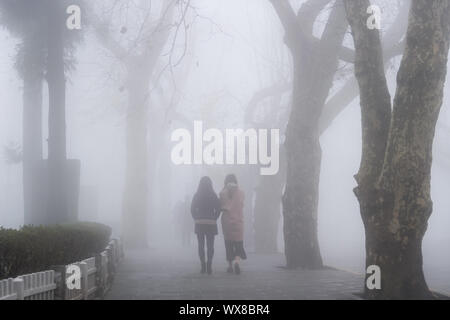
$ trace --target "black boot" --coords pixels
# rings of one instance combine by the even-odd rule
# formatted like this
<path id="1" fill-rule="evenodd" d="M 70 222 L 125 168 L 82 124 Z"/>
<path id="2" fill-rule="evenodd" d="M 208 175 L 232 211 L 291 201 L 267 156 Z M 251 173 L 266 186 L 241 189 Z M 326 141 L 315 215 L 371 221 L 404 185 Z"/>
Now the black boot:
<path id="1" fill-rule="evenodd" d="M 241 272 L 239 264 L 236 262 L 234 265 L 234 270 L 236 275 L 239 275 Z"/>
<path id="2" fill-rule="evenodd" d="M 203 262 L 201 264 L 201 274 L 207 273 L 206 272 L 206 268 L 207 270 L 206 264 L 207 263 Z"/>
<path id="3" fill-rule="evenodd" d="M 212 273 L 212 262 L 208 261 L 207 266 L 207 272 L 210 276 Z"/>

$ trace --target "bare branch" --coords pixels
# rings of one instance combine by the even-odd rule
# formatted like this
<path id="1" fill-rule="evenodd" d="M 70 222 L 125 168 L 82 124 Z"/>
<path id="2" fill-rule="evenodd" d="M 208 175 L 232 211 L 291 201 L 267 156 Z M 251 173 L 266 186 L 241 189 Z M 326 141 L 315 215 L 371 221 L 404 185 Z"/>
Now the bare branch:
<path id="1" fill-rule="evenodd" d="M 302 27 L 291 5 L 288 0 L 270 0 L 284 28 L 285 32 L 285 41 L 288 46 L 293 50 L 299 50 L 302 46 L 306 48 L 306 40 L 302 30 Z"/>
<path id="2" fill-rule="evenodd" d="M 293 88 L 292 87 L 292 83 L 288 82 L 282 83 L 275 83 L 277 84 L 262 89 L 254 94 L 252 98 L 248 104 L 245 115 L 245 123 L 252 123 L 252 118 L 256 109 L 261 102 L 270 97 L 277 95 L 281 95 Z"/>
<path id="3" fill-rule="evenodd" d="M 165 1 L 165 5 L 162 7 L 160 17 L 158 22 L 156 26 L 150 31 L 148 36 L 145 37 L 147 42 L 146 49 L 143 54 L 143 57 L 149 59 L 155 55 L 159 57 L 169 37 L 171 32 L 174 14 L 175 8 L 178 0 L 171 0 L 169 1 Z"/>
<path id="4" fill-rule="evenodd" d="M 304 30 L 305 34 L 313 35 L 313 27 L 316 20 L 319 15 L 328 3 L 329 4 L 332 0 L 309 0 L 302 5 L 297 14 L 298 20 L 301 24 Z"/>
<path id="5" fill-rule="evenodd" d="M 114 55 L 117 60 L 123 61 L 128 55 L 127 50 L 120 45 L 112 36 L 109 27 L 110 23 L 103 21 L 98 17 L 92 14 L 91 22 L 96 36 L 100 42 L 102 46 L 103 46 Z"/>
<path id="6" fill-rule="evenodd" d="M 395 20 L 383 38 L 384 56 L 384 67 L 386 72 L 391 60 L 396 57 L 403 54 L 405 44 L 405 40 L 402 40 L 406 31 L 408 21 L 409 5 L 410 5 L 409 1 L 405 1 L 399 9 L 399 12 Z M 321 133 L 323 133 L 332 123 L 337 116 L 355 99 L 359 96 L 359 88 L 356 80 L 353 76 L 344 86 L 343 88 L 330 99 L 325 106 L 322 114 L 320 126 Z M 349 49 L 351 51 L 341 52 L 341 59 L 349 62 L 354 59 L 354 54 L 353 50 Z M 342 54 L 345 54 L 347 59 L 342 59 Z"/>
<path id="7" fill-rule="evenodd" d="M 370 0 L 344 0 L 348 20 L 351 27 L 355 49 L 355 76 L 359 84 L 361 100 L 361 110 L 363 130 L 363 149 L 360 169 L 355 178 L 360 186 L 375 180 L 381 171 L 383 164 L 385 150 L 387 142 L 388 130 L 391 114 L 391 99 L 384 70 L 383 53 L 379 30 L 371 30 L 367 28 L 365 17 L 365 13 L 370 4 Z"/>

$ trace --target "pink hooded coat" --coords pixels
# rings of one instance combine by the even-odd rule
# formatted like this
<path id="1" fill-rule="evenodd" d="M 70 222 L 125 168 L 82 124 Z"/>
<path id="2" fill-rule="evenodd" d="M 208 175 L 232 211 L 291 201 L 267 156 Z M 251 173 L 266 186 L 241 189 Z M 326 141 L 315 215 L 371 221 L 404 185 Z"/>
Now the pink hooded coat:
<path id="1" fill-rule="evenodd" d="M 244 235 L 244 221 L 243 210 L 245 197 L 244 192 L 240 190 L 236 184 L 229 183 L 220 193 L 220 198 L 221 206 L 223 211 L 221 220 L 224 238 L 225 240 L 230 241 L 243 241 Z"/>

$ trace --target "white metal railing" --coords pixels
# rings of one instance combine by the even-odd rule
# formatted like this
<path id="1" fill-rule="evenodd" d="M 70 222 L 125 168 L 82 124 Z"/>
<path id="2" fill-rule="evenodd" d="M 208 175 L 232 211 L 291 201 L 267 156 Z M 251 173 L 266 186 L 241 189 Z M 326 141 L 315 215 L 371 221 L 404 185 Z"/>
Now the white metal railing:
<path id="1" fill-rule="evenodd" d="M 17 300 L 17 290 L 13 287 L 17 286 L 17 280 L 15 283 L 14 280 L 10 278 L 10 279 L 1 280 L 0 283 L 0 300 Z"/>

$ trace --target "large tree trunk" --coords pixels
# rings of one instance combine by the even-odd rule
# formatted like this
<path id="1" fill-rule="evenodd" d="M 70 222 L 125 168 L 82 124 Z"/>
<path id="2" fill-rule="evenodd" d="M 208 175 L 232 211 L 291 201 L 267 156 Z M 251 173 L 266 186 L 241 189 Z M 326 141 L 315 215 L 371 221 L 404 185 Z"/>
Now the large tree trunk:
<path id="1" fill-rule="evenodd" d="M 287 177 L 286 188 L 283 198 L 284 232 L 287 267 L 292 268 L 298 267 L 316 269 L 322 267 L 322 260 L 319 247 L 317 227 L 319 187 L 321 156 L 319 121 L 324 104 L 331 88 L 338 65 L 338 53 L 348 26 L 342 5 L 336 3 L 331 12 L 328 22 L 318 46 L 314 48 L 307 48 L 299 47 L 299 42 L 289 43 L 294 61 L 294 77 L 293 104 L 286 135 Z"/>
<path id="2" fill-rule="evenodd" d="M 136 248 L 148 246 L 147 235 L 148 225 L 147 221 L 148 209 L 148 190 L 149 186 L 148 177 L 148 146 L 147 142 L 148 128 L 148 105 L 147 96 L 149 85 L 149 80 L 148 75 L 144 76 L 140 76 L 141 72 L 132 67 L 129 74 L 130 78 L 128 86 L 129 103 L 127 112 L 126 125 L 126 166 L 125 187 L 123 201 L 122 221 L 124 242 L 127 247 Z"/>
<path id="3" fill-rule="evenodd" d="M 24 208 L 24 224 L 40 224 L 43 215 L 42 200 L 38 196 L 39 194 L 36 189 L 38 177 L 36 171 L 37 164 L 42 158 L 42 102 L 43 80 L 43 58 L 38 49 L 38 47 L 33 39 L 24 39 L 23 84 L 23 148 L 23 186 Z"/>
<path id="4" fill-rule="evenodd" d="M 378 200 L 379 194 L 375 187 L 375 182 L 382 169 L 390 125 L 391 109 L 391 101 L 384 72 L 382 50 L 379 32 L 375 30 L 369 30 L 366 25 L 367 17 L 366 10 L 371 3 L 367 1 L 345 1 L 348 19 L 352 29 L 352 33 L 355 45 L 355 74 L 360 86 L 361 112 L 362 122 L 362 157 L 359 171 L 355 178 L 358 185 L 354 190 L 359 202 L 361 215 L 366 232 L 366 267 L 373 264 L 373 254 L 379 254 L 378 249 L 374 253 L 376 238 L 385 238 L 382 234 L 387 225 L 383 222 L 382 205 Z M 366 295 L 370 293 L 365 285 Z M 380 250 L 388 251 L 387 247 Z M 375 232 L 379 235 L 374 237 Z"/>
<path id="5" fill-rule="evenodd" d="M 139 27 L 140 31 L 139 41 L 135 43 L 140 42 L 144 43 L 140 54 L 134 56 L 130 54 L 129 50 L 122 47 L 104 27 L 101 23 L 94 23 L 97 35 L 104 46 L 108 49 L 123 63 L 128 72 L 127 87 L 129 97 L 126 128 L 126 164 L 125 183 L 122 207 L 122 232 L 125 244 L 129 247 L 146 247 L 148 243 L 148 217 L 149 205 L 148 201 L 149 195 L 149 174 L 154 174 L 154 167 L 151 163 L 149 173 L 148 153 L 149 145 L 147 141 L 148 133 L 148 105 L 150 92 L 150 80 L 172 30 L 174 12 L 179 1 L 164 1 L 158 20 L 152 21 L 150 19 Z M 147 1 L 142 1 L 143 7 L 150 12 L 151 4 Z"/>
<path id="6" fill-rule="evenodd" d="M 64 16 L 64 8 L 57 2 L 49 0 L 47 3 L 48 9 L 48 46 L 47 79 L 49 91 L 49 117 L 48 123 L 49 127 L 48 150 L 48 185 L 49 187 L 47 221 L 49 223 L 62 223 L 67 222 L 68 218 L 66 171 L 66 137 L 65 102 L 65 88 L 63 31 L 65 26 Z"/>
<path id="7" fill-rule="evenodd" d="M 365 25 L 368 1 L 346 0 L 348 18 L 352 27 L 356 51 L 356 74 L 360 86 L 363 136 L 363 156 L 360 170 L 357 176 L 358 186 L 355 191 L 361 206 L 361 213 L 366 232 L 366 265 L 378 265 L 381 270 L 381 290 L 369 290 L 366 286 L 366 297 L 381 299 L 420 299 L 432 297 L 424 278 L 422 255 L 422 240 L 427 228 L 427 222 L 432 210 L 432 202 L 430 196 L 430 184 L 433 142 L 435 127 L 442 103 L 449 45 L 450 23 L 450 1 L 438 1 L 414 0 L 411 7 L 405 52 L 397 78 L 397 89 L 390 126 L 390 101 L 382 65 L 381 48 L 378 31 L 368 31 Z"/>
<path id="8" fill-rule="evenodd" d="M 285 176 L 280 173 L 274 176 L 261 176 L 259 184 L 256 189 L 255 196 L 254 217 L 255 239 L 255 251 L 258 253 L 274 253 L 278 252 L 278 232 L 281 215 L 281 199 L 285 180 Z"/>
<path id="9" fill-rule="evenodd" d="M 322 260 L 318 241 L 317 226 L 318 192 L 321 161 L 321 150 L 316 119 L 318 119 L 317 112 L 320 106 L 316 105 L 305 105 L 305 92 L 302 92 L 306 84 L 298 80 L 302 75 L 302 70 L 296 62 L 295 75 L 296 80 L 294 86 L 293 108 L 287 132 L 287 139 L 285 144 L 287 157 L 287 175 L 286 188 L 283 198 L 285 252 L 288 268 L 294 268 L 298 267 L 316 269 L 322 267 Z"/>
<path id="10" fill-rule="evenodd" d="M 253 224 L 255 251 L 259 253 L 274 253 L 278 252 L 278 237 L 282 203 L 282 195 L 286 180 L 286 161 L 285 148 L 281 147 L 279 151 L 279 163 L 280 165 L 278 174 L 271 176 L 259 176 L 254 191 Z M 272 121 L 277 118 L 277 114 L 281 106 L 282 95 L 279 90 L 273 91 L 274 96 L 272 100 L 272 111 L 265 116 L 264 126 L 269 126 L 277 125 Z M 258 99 L 262 96 L 260 91 L 254 97 L 250 103 L 247 112 L 246 119 L 248 123 L 251 123 L 250 119 L 258 103 Z M 283 126 L 288 115 L 286 113 L 283 120 L 279 120 L 279 127 Z M 266 148 L 270 149 L 270 142 Z M 258 176 L 258 172 L 255 172 L 254 176 Z M 256 180 L 253 176 L 251 180 Z"/>
<path id="11" fill-rule="evenodd" d="M 432 204 L 430 193 L 432 150 L 435 128 L 442 102 L 449 48 L 450 22 L 450 1 L 436 1 L 414 0 L 412 6 L 408 30 L 406 49 L 398 76 L 398 87 L 394 102 L 391 129 L 388 142 L 384 166 L 378 184 L 382 196 L 384 224 L 387 228 L 381 231 L 376 229 L 369 230 L 369 250 L 368 263 L 380 265 L 384 277 L 381 297 L 396 298 L 429 298 L 429 291 L 423 274 L 422 261 L 422 240 L 427 228 L 427 222 L 432 210 Z"/>

